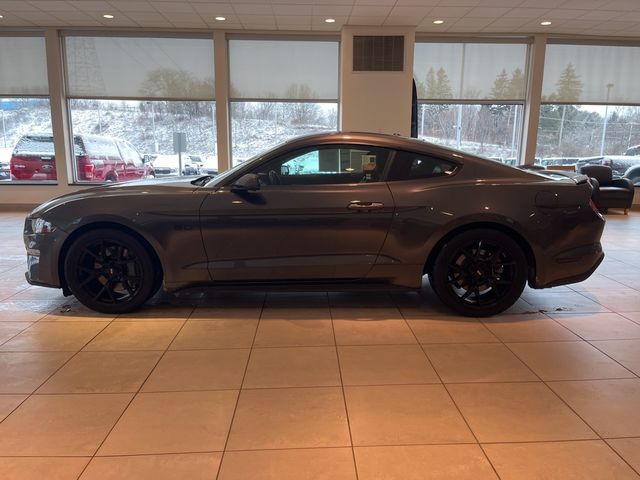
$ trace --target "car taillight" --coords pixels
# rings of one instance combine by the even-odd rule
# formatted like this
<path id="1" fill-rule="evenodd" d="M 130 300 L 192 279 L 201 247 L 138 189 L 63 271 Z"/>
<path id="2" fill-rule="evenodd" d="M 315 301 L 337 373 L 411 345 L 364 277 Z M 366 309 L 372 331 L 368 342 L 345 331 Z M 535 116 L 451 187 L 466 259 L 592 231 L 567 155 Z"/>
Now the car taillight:
<path id="1" fill-rule="evenodd" d="M 93 179 L 94 168 L 95 166 L 90 161 L 89 156 L 79 156 L 78 159 L 79 173 L 82 172 L 84 179 L 89 180 Z"/>

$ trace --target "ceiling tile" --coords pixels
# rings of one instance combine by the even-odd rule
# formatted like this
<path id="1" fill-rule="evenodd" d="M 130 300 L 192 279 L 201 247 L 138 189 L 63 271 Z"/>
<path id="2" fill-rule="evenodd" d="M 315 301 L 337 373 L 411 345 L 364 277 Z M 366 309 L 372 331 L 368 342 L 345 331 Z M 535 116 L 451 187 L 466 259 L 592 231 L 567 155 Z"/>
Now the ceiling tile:
<path id="1" fill-rule="evenodd" d="M 441 0 L 398 0 L 394 3 L 396 7 L 404 7 L 402 6 L 415 7 L 434 6 L 439 4 Z"/>
<path id="2" fill-rule="evenodd" d="M 81 0 L 83 1 L 75 0 L 71 0 L 68 2 L 75 6 L 78 10 L 82 11 L 95 12 L 107 12 L 112 10 L 111 6 L 108 2 L 104 1 L 94 0 Z"/>
<path id="3" fill-rule="evenodd" d="M 285 25 L 305 25 L 310 28 L 311 22 L 311 16 L 289 15 L 280 15 L 276 17 L 276 21 L 278 26 Z"/>
<path id="4" fill-rule="evenodd" d="M 430 6 L 425 6 L 417 7 L 415 6 L 411 7 L 395 6 L 391 11 L 389 15 L 392 16 L 412 16 L 423 17 L 427 15 L 434 8 Z"/>
<path id="5" fill-rule="evenodd" d="M 601 8 L 610 3 L 610 0 L 565 0 L 567 1 L 557 3 L 564 9 L 576 9 L 591 10 Z"/>
<path id="6" fill-rule="evenodd" d="M 279 23 L 278 26 L 278 30 L 289 31 L 310 31 L 311 29 L 311 24 L 296 25 L 294 24 L 288 25 L 290 24 L 283 25 Z"/>
<path id="7" fill-rule="evenodd" d="M 615 16 L 615 20 L 623 21 L 627 20 L 628 21 L 640 21 L 640 11 L 636 11 L 638 12 L 623 12 L 625 13 L 617 12 L 622 14 Z"/>
<path id="8" fill-rule="evenodd" d="M 492 23 L 493 23 L 494 19 L 489 18 L 471 17 L 465 17 L 455 22 L 451 28 L 452 30 L 459 31 L 467 30 L 470 31 L 478 31 L 482 28 Z"/>
<path id="9" fill-rule="evenodd" d="M 357 16 L 361 17 L 368 16 L 374 17 L 383 16 L 387 16 L 391 10 L 391 6 L 383 6 L 365 5 L 359 6 L 357 5 L 353 7 L 351 12 L 351 16 Z"/>
<path id="10" fill-rule="evenodd" d="M 274 14 L 278 16 L 283 15 L 311 16 L 313 12 L 313 5 L 289 5 L 275 4 L 272 6 Z"/>
<path id="11" fill-rule="evenodd" d="M 384 16 L 380 16 L 376 17 L 372 16 L 353 16 L 353 15 L 349 17 L 348 24 L 351 25 L 363 25 L 380 26 L 385 21 L 386 17 Z"/>
<path id="12" fill-rule="evenodd" d="M 132 19 L 124 15 L 120 15 L 113 19 L 105 19 L 101 17 L 93 17 L 93 20 L 105 26 L 130 27 L 139 27 L 140 25 Z M 74 25 L 77 22 L 73 22 Z"/>
<path id="13" fill-rule="evenodd" d="M 160 14 L 156 12 L 147 13 L 137 12 L 132 12 L 127 14 L 128 17 L 136 22 L 143 27 L 170 27 L 171 25 L 169 21 L 165 17 Z"/>
<path id="14" fill-rule="evenodd" d="M 517 28 L 530 22 L 532 20 L 529 18 L 520 18 L 502 17 L 495 20 L 490 26 L 497 26 L 504 29 Z"/>
<path id="15" fill-rule="evenodd" d="M 350 15 L 352 7 L 345 5 L 313 5 L 313 9 L 312 14 L 315 16 L 346 16 Z"/>
<path id="16" fill-rule="evenodd" d="M 75 6 L 65 1 L 59 0 L 40 0 L 28 2 L 33 6 L 43 11 L 49 12 L 72 11 L 76 11 L 77 9 Z"/>
<path id="17" fill-rule="evenodd" d="M 157 1 L 152 3 L 155 9 L 161 13 L 195 13 L 195 11 L 192 7 L 188 2 L 163 2 Z"/>
<path id="18" fill-rule="evenodd" d="M 26 26 L 30 27 L 35 24 L 27 20 L 14 15 L 7 16 L 6 14 L 2 21 L 2 27 L 21 27 Z"/>
<path id="19" fill-rule="evenodd" d="M 386 6 L 390 7 L 394 4 L 394 0 L 356 0 L 353 2 L 356 6 L 361 5 L 369 5 Z"/>
<path id="20" fill-rule="evenodd" d="M 455 6 L 451 7 L 447 6 L 439 6 L 434 8 L 427 14 L 435 18 L 445 17 L 450 18 L 461 17 L 467 14 L 474 7 Z"/>
<path id="21" fill-rule="evenodd" d="M 146 12 L 155 11 L 149 2 L 143 1 L 125 1 L 120 0 L 116 1 L 110 1 L 109 3 L 117 10 L 123 12 Z"/>
<path id="22" fill-rule="evenodd" d="M 275 27 L 276 23 L 275 17 L 271 15 L 237 15 L 241 23 L 246 26 L 248 24 L 266 26 L 271 25 Z"/>
<path id="23" fill-rule="evenodd" d="M 625 13 L 620 11 L 612 11 L 596 10 L 588 11 L 579 17 L 579 19 L 588 20 L 597 20 L 604 21 L 613 19 L 617 17 L 628 16 L 629 12 Z"/>
<path id="24" fill-rule="evenodd" d="M 543 8 L 545 7 L 550 8 L 554 8 L 558 7 L 560 0 L 527 0 L 526 2 L 520 5 L 520 7 L 525 8 L 525 7 L 530 8 Z"/>
<path id="25" fill-rule="evenodd" d="M 204 16 L 206 15 L 213 16 L 231 14 L 235 14 L 235 11 L 233 7 L 230 3 L 192 3 L 192 6 L 195 11 Z"/>
<path id="26" fill-rule="evenodd" d="M 574 19 L 578 18 L 584 14 L 584 10 L 579 10 L 571 9 L 573 10 L 559 9 L 551 9 L 545 16 L 551 19 Z"/>
<path id="27" fill-rule="evenodd" d="M 637 11 L 640 7 L 637 0 L 614 0 L 609 3 L 607 3 L 606 8 L 612 10 L 635 11 Z"/>
<path id="28" fill-rule="evenodd" d="M 511 8 L 516 7 L 522 5 L 524 0 L 483 0 L 477 5 L 481 8 L 488 7 L 506 7 Z"/>
<path id="29" fill-rule="evenodd" d="M 388 16 L 383 25 L 388 26 L 416 26 L 421 23 L 422 17 L 420 16 Z"/>
<path id="30" fill-rule="evenodd" d="M 475 18 L 496 18 L 501 16 L 508 12 L 511 9 L 504 7 L 488 7 L 480 6 L 475 8 L 474 8 L 468 12 L 467 16 Z"/>
<path id="31" fill-rule="evenodd" d="M 190 12 L 179 13 L 181 12 L 173 12 L 169 13 L 163 13 L 164 17 L 172 23 L 178 22 L 181 23 L 203 23 L 203 21 L 197 13 L 193 12 L 189 13 Z"/>
<path id="32" fill-rule="evenodd" d="M 439 0 L 438 5 L 441 6 L 463 6 L 474 7 L 480 4 L 482 0 Z"/>
<path id="33" fill-rule="evenodd" d="M 171 21 L 171 23 L 175 28 L 184 29 L 198 29 L 205 28 L 207 27 L 206 23 L 202 21 L 200 22 L 179 22 Z"/>
<path id="34" fill-rule="evenodd" d="M 7 12 L 24 12 L 36 11 L 40 10 L 29 2 L 21 0 L 8 0 L 6 1 L 0 1 L 0 10 Z M 25 18 L 17 18 L 16 22 L 22 21 L 29 22 Z"/>
<path id="35" fill-rule="evenodd" d="M 548 8 L 514 8 L 509 11 L 503 15 L 503 18 L 538 18 L 546 14 L 550 11 Z"/>
<path id="36" fill-rule="evenodd" d="M 339 32 L 344 24 L 338 24 L 338 22 L 332 24 L 328 24 L 323 22 L 323 24 L 312 24 L 312 30 L 315 31 L 324 31 Z"/>
<path id="37" fill-rule="evenodd" d="M 235 11 L 238 15 L 254 15 L 258 16 L 273 15 L 273 10 L 271 5 L 265 4 L 235 4 L 234 2 L 233 7 Z"/>
<path id="38" fill-rule="evenodd" d="M 600 23 L 592 27 L 593 31 L 604 30 L 608 30 L 615 31 L 632 28 L 636 27 L 639 23 L 636 21 L 610 21 L 608 22 Z"/>

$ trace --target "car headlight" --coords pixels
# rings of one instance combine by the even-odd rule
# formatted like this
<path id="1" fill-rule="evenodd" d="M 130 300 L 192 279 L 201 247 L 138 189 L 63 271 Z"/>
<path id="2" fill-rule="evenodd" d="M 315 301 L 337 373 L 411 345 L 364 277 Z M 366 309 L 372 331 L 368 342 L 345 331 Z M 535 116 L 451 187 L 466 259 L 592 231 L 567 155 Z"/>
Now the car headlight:
<path id="1" fill-rule="evenodd" d="M 42 218 L 35 218 L 31 220 L 32 233 L 37 234 L 42 234 L 51 233 L 55 231 L 56 227 L 50 222 Z"/>

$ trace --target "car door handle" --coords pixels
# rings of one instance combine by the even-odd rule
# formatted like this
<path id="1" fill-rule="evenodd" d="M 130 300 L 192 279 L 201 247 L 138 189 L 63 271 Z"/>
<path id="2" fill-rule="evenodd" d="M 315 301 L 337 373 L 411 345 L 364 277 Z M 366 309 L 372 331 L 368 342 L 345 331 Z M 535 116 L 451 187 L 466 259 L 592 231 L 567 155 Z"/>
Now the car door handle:
<path id="1" fill-rule="evenodd" d="M 380 202 L 369 202 L 355 201 L 351 201 L 347 208 L 351 209 L 364 210 L 379 209 L 384 207 L 384 204 Z"/>

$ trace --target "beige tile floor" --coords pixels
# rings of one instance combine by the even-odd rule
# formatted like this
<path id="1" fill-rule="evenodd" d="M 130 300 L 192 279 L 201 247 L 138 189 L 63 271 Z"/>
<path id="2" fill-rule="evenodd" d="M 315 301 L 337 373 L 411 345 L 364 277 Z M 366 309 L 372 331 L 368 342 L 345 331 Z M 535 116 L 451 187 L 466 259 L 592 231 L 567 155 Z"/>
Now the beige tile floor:
<path id="1" fill-rule="evenodd" d="M 502 316 L 480 320 L 456 317 L 438 304 L 427 284 L 421 294 L 266 294 L 262 292 L 227 294 L 199 291 L 155 299 L 153 304 L 134 314 L 113 317 L 95 314 L 55 290 L 29 286 L 24 279 L 24 253 L 20 238 L 24 213 L 0 213 L 0 479 L 241 479 L 245 480 L 502 479 L 640 479 L 640 212 L 609 215 L 604 238 L 607 259 L 594 275 L 583 283 L 544 291 L 526 290 L 521 300 Z"/>

